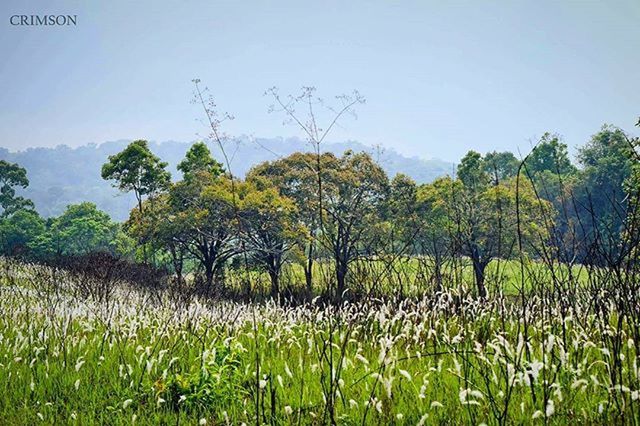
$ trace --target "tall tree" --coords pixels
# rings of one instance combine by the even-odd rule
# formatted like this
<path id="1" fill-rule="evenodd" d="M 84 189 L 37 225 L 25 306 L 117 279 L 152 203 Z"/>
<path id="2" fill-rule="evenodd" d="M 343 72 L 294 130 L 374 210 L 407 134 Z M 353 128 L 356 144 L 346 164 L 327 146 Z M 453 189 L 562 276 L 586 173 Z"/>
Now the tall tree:
<path id="1" fill-rule="evenodd" d="M 236 186 L 231 180 L 230 176 L 222 173 L 222 167 L 213 158 L 205 144 L 198 143 L 191 147 L 179 167 L 183 174 L 183 180 L 171 186 L 166 200 L 168 212 L 164 219 L 165 223 L 160 228 L 163 242 L 170 241 L 168 248 L 175 251 L 175 256 L 181 256 L 184 250 L 197 260 L 204 275 L 207 288 L 212 289 L 215 284 L 221 284 L 225 264 L 238 250 L 236 245 L 237 235 L 234 231 L 237 227 L 237 201 Z"/>
<path id="2" fill-rule="evenodd" d="M 539 142 L 534 149 L 526 159 L 525 163 L 528 173 L 532 175 L 543 172 L 549 172 L 564 175 L 575 173 L 577 169 L 571 162 L 569 158 L 567 145 L 562 142 L 559 136 L 549 133 L 545 133 L 541 138 Z"/>
<path id="3" fill-rule="evenodd" d="M 162 161 L 150 151 L 147 140 L 136 140 L 129 144 L 122 152 L 108 157 L 108 162 L 103 165 L 101 175 L 104 180 L 114 180 L 114 186 L 125 192 L 133 192 L 138 202 L 138 210 L 142 213 L 142 202 L 145 196 L 150 196 L 168 187 L 171 179 L 170 173 L 166 169 L 167 163 Z"/>
<path id="4" fill-rule="evenodd" d="M 390 182 L 389 196 L 386 211 L 387 220 L 391 225 L 390 229 L 391 233 L 390 241 L 391 245 L 390 249 L 396 253 L 400 254 L 404 254 L 408 253 L 413 241 L 421 221 L 418 215 L 417 196 L 417 186 L 414 180 L 403 174 L 397 174 Z"/>
<path id="5" fill-rule="evenodd" d="M 489 175 L 491 180 L 495 183 L 513 177 L 517 174 L 518 168 L 520 163 L 512 153 L 507 151 L 503 152 L 497 152 L 496 151 L 488 153 L 484 156 L 485 172 Z"/>
<path id="6" fill-rule="evenodd" d="M 243 237 L 247 241 L 246 248 L 255 260 L 266 269 L 271 281 L 271 293 L 274 298 L 280 295 L 280 273 L 285 261 L 285 256 L 298 239 L 302 228 L 296 224 L 297 209 L 292 200 L 281 196 L 275 187 L 260 188 L 254 185 L 244 183 L 241 190 L 241 219 L 243 223 Z"/>
<path id="7" fill-rule="evenodd" d="M 356 259 L 373 251 L 374 246 L 380 242 L 376 233 L 372 231 L 382 219 L 382 214 L 389 192 L 389 180 L 383 169 L 366 153 L 354 153 L 347 151 L 340 159 L 339 167 L 325 184 L 325 201 L 323 205 L 323 213 L 326 217 L 323 229 L 322 240 L 334 259 L 336 287 L 334 297 L 340 301 L 347 287 L 349 267 Z"/>
<path id="8" fill-rule="evenodd" d="M 547 202 L 537 198 L 529 182 L 525 179 L 518 188 L 513 179 L 500 182 L 491 182 L 483 157 L 476 152 L 470 151 L 462 160 L 458 169 L 458 177 L 461 184 L 460 190 L 455 191 L 452 198 L 452 209 L 454 213 L 456 246 L 462 254 L 469 257 L 471 261 L 478 295 L 483 299 L 487 294 L 485 282 L 487 265 L 496 257 L 507 258 L 511 256 L 518 239 L 518 219 L 520 223 L 520 235 L 526 242 L 531 242 L 535 239 L 544 239 L 547 231 L 544 225 L 545 217 L 553 217 L 553 207 Z M 517 198 L 520 204 L 519 215 L 515 208 Z"/>
<path id="9" fill-rule="evenodd" d="M 624 185 L 632 175 L 634 164 L 633 149 L 626 134 L 621 129 L 611 126 L 603 126 L 578 153 L 578 161 L 582 167 L 578 177 L 578 181 L 574 190 L 577 206 L 576 216 L 580 218 L 585 246 L 590 246 L 598 249 L 598 253 L 585 251 L 582 256 L 588 256 L 591 261 L 599 262 L 598 256 L 616 257 L 620 254 L 618 249 L 621 233 L 629 204 L 628 192 Z"/>
<path id="10" fill-rule="evenodd" d="M 304 254 L 303 266 L 308 292 L 312 291 L 314 262 L 317 256 L 317 238 L 320 232 L 320 217 L 318 213 L 320 206 L 319 199 L 318 174 L 316 169 L 318 157 L 312 153 L 294 153 L 287 157 L 275 161 L 262 163 L 252 168 L 247 175 L 247 181 L 262 187 L 275 186 L 281 195 L 292 200 L 297 207 L 295 215 L 298 223 L 303 226 L 306 232 L 300 234 L 298 243 Z M 320 168 L 320 181 L 328 182 L 339 167 L 339 160 L 333 153 L 323 153 L 319 156 Z"/>
<path id="11" fill-rule="evenodd" d="M 28 187 L 29 183 L 25 169 L 14 163 L 10 163 L 0 159 L 0 207 L 2 210 L 1 217 L 6 217 L 21 209 L 34 209 L 32 201 L 16 195 L 16 187 L 24 188 Z"/>
<path id="12" fill-rule="evenodd" d="M 114 186 L 125 192 L 133 192 L 137 200 L 138 212 L 137 216 L 141 221 L 144 215 L 143 206 L 143 197 L 150 197 L 169 187 L 171 180 L 170 174 L 166 169 L 167 163 L 162 161 L 150 151 L 147 140 L 136 140 L 129 144 L 122 152 L 108 157 L 108 162 L 103 165 L 101 173 L 103 180 L 114 180 Z M 142 240 L 143 256 L 146 263 L 147 259 L 146 241 Z"/>
<path id="13" fill-rule="evenodd" d="M 419 220 L 419 224 L 416 228 L 416 235 L 414 240 L 418 251 L 421 255 L 426 255 L 427 259 L 431 261 L 433 273 L 432 279 L 436 290 L 440 290 L 443 285 L 443 267 L 447 258 L 455 252 L 454 224 L 451 203 L 454 194 L 460 191 L 460 184 L 449 177 L 442 177 L 431 183 L 422 185 L 418 188 L 416 201 Z"/>

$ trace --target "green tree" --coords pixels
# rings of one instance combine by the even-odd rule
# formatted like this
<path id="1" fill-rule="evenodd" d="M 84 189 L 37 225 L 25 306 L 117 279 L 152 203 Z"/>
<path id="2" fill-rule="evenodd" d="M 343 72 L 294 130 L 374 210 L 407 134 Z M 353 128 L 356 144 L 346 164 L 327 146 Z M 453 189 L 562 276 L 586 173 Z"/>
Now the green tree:
<path id="1" fill-rule="evenodd" d="M 417 252 L 421 255 L 426 255 L 427 260 L 431 262 L 432 268 L 432 277 L 436 291 L 441 289 L 443 284 L 443 267 L 448 256 L 452 255 L 455 251 L 454 226 L 451 203 L 455 193 L 461 190 L 459 181 L 455 181 L 449 177 L 437 178 L 433 183 L 421 185 L 418 189 L 417 196 L 417 209 L 419 217 L 419 224 L 416 228 L 416 233 L 414 241 L 417 246 Z"/>
<path id="2" fill-rule="evenodd" d="M 320 200 L 319 189 L 323 182 L 332 181 L 332 177 L 339 168 L 339 160 L 333 153 L 323 153 L 318 156 L 312 153 L 299 153 L 271 162 L 264 162 L 252 168 L 247 175 L 246 180 L 262 188 L 275 186 L 281 195 L 293 201 L 297 208 L 296 213 L 296 220 L 307 231 L 300 234 L 298 244 L 304 254 L 303 266 L 307 288 L 311 293 L 313 282 L 313 266 L 318 252 L 317 241 L 320 231 Z"/>
<path id="3" fill-rule="evenodd" d="M 120 229 L 119 225 L 111 220 L 108 214 L 98 209 L 94 203 L 84 202 L 79 204 L 69 205 L 62 215 L 51 220 L 47 229 L 34 241 L 33 246 L 41 256 L 62 255 L 82 255 L 99 251 L 117 254 L 126 247 L 125 238 Z"/>
<path id="4" fill-rule="evenodd" d="M 0 241 L 2 245 L 2 253 L 9 256 L 20 255 L 28 255 L 35 240 L 45 232 L 45 222 L 34 210 L 17 210 L 9 216 L 0 219 Z"/>
<path id="5" fill-rule="evenodd" d="M 182 172 L 184 180 L 191 180 L 197 177 L 197 175 L 204 172 L 215 176 L 221 175 L 224 171 L 222 164 L 213 158 L 209 149 L 204 142 L 195 142 L 189 149 L 186 154 L 184 159 L 177 165 L 177 169 Z"/>
<path id="6" fill-rule="evenodd" d="M 136 198 L 139 213 L 137 216 L 141 221 L 144 215 L 143 208 L 144 197 L 151 197 L 163 190 L 167 189 L 171 181 L 170 173 L 166 169 L 167 163 L 162 161 L 150 151 L 147 140 L 136 140 L 129 144 L 122 152 L 108 157 L 108 162 L 103 165 L 101 175 L 104 180 L 114 180 L 114 186 L 125 192 L 133 192 Z M 143 256 L 146 263 L 147 253 L 144 240 L 142 240 Z"/>
<path id="7" fill-rule="evenodd" d="M 487 172 L 487 167 L 481 154 L 475 151 L 471 150 L 462 159 L 457 169 L 457 177 L 467 189 L 481 190 L 487 187 L 490 181 L 490 176 Z"/>
<path id="8" fill-rule="evenodd" d="M 420 223 L 417 206 L 417 186 L 414 180 L 403 174 L 397 174 L 390 182 L 389 196 L 385 214 L 390 225 L 391 236 L 390 240 L 391 246 L 389 249 L 399 254 L 409 252 L 412 247 L 412 243 Z"/>
<path id="9" fill-rule="evenodd" d="M 129 144 L 122 152 L 108 157 L 108 162 L 103 165 L 101 175 L 104 180 L 114 180 L 114 186 L 125 192 L 133 192 L 137 200 L 139 210 L 142 214 L 142 201 L 145 196 L 150 196 L 168 187 L 171 178 L 170 174 L 166 169 L 167 163 L 163 162 L 150 151 L 147 140 L 136 140 Z"/>
<path id="10" fill-rule="evenodd" d="M 526 178 L 521 180 L 519 192 L 514 179 L 491 184 L 482 156 L 471 150 L 462 160 L 458 172 L 458 177 L 461 184 L 460 190 L 455 191 L 452 198 L 452 209 L 454 213 L 456 246 L 460 253 L 469 257 L 472 263 L 474 278 L 478 294 L 482 298 L 486 297 L 485 272 L 488 265 L 495 257 L 506 258 L 511 256 L 518 241 L 518 228 L 526 245 L 523 249 L 531 248 L 531 244 L 538 239 L 545 239 L 548 232 L 544 225 L 546 217 L 554 217 L 552 206 L 546 201 L 537 198 L 530 183 Z M 520 203 L 519 216 L 516 210 L 516 198 Z"/>
<path id="11" fill-rule="evenodd" d="M 247 242 L 246 248 L 257 263 L 263 266 L 269 275 L 271 283 L 271 295 L 276 298 L 280 293 L 280 273 L 285 261 L 285 255 L 293 247 L 302 231 L 301 227 L 297 226 L 296 219 L 297 209 L 292 200 L 281 196 L 275 187 L 260 189 L 254 185 L 245 183 L 240 189 L 241 199 L 240 215 L 243 222 L 243 236 Z"/>
<path id="12" fill-rule="evenodd" d="M 566 175 L 574 173 L 577 171 L 576 167 L 572 164 L 569 158 L 567 145 L 561 142 L 559 136 L 548 133 L 545 133 L 536 146 L 526 159 L 525 163 L 527 174 L 534 175 L 543 172 L 548 172 L 560 175 Z"/>
<path id="13" fill-rule="evenodd" d="M 164 244 L 171 254 L 176 269 L 181 269 L 182 258 L 186 255 L 195 258 L 204 276 L 206 285 L 208 289 L 221 285 L 226 262 L 237 253 L 237 223 L 236 204 L 230 177 L 222 173 L 222 168 L 213 158 L 204 143 L 196 143 L 190 148 L 180 166 L 184 179 L 170 186 L 166 198 L 161 198 L 159 207 L 154 210 L 160 222 L 150 222 L 147 226 L 155 236 L 156 240 Z"/>
<path id="14" fill-rule="evenodd" d="M 577 208 L 575 214 L 580 220 L 582 225 L 582 237 L 586 242 L 596 243 L 599 248 L 600 254 L 612 259 L 619 254 L 619 243 L 624 221 L 627 216 L 629 204 L 629 191 L 625 186 L 632 175 L 633 171 L 635 156 L 627 135 L 619 128 L 604 125 L 578 153 L 578 160 L 582 168 L 579 173 L 577 182 L 574 189 Z M 597 256 L 583 252 L 582 257 L 589 255 L 591 261 L 598 262 Z"/>
<path id="15" fill-rule="evenodd" d="M 380 242 L 379 233 L 373 232 L 383 219 L 383 214 L 389 191 L 388 177 L 382 168 L 366 153 L 353 153 L 348 151 L 340 158 L 339 166 L 324 184 L 324 201 L 321 209 L 325 218 L 322 225 L 322 241 L 331 254 L 335 265 L 335 276 L 336 284 L 334 296 L 339 301 L 347 289 L 348 275 L 350 264 L 359 258 L 372 252 Z"/>
<path id="16" fill-rule="evenodd" d="M 512 153 L 507 151 L 503 152 L 498 152 L 494 151 L 486 154 L 484 157 L 485 171 L 493 182 L 496 183 L 509 178 L 514 177 L 517 173 L 520 162 L 518 160 Z"/>
<path id="17" fill-rule="evenodd" d="M 149 199 L 143 202 L 145 215 L 141 217 L 139 211 L 134 209 L 125 225 L 126 232 L 138 241 L 147 241 L 156 252 L 167 253 L 176 276 L 178 284 L 182 284 L 184 280 L 183 270 L 189 253 L 188 248 L 192 238 L 189 232 L 188 224 L 180 220 L 180 209 L 172 205 L 170 192 L 165 192 L 156 196 L 151 203 Z"/>
<path id="18" fill-rule="evenodd" d="M 0 207 L 2 210 L 1 217 L 6 217 L 21 209 L 33 209 L 34 205 L 31 201 L 20 196 L 16 196 L 16 187 L 24 188 L 28 187 L 29 183 L 25 169 L 14 163 L 10 163 L 0 159 Z"/>

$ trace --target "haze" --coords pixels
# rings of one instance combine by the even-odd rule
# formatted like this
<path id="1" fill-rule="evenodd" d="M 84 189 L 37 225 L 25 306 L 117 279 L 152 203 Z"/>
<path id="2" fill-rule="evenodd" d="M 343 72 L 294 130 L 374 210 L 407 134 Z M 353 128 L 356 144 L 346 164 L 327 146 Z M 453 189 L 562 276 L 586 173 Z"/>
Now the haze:
<path id="1" fill-rule="evenodd" d="M 358 108 L 358 120 L 347 119 L 330 140 L 352 139 L 370 145 L 379 144 L 408 155 L 457 161 L 468 149 L 525 151 L 533 140 L 546 131 L 559 132 L 571 148 L 582 144 L 606 122 L 631 131 L 640 113 L 640 87 L 637 76 L 640 65 L 640 3 L 635 0 L 612 2 L 434 2 L 308 1 L 248 2 L 204 1 L 138 2 L 8 1 L 2 2 L 0 85 L 0 146 L 16 150 L 32 146 L 79 145 L 116 139 L 193 140 L 206 131 L 198 120 L 202 112 L 191 102 L 193 78 L 200 78 L 211 90 L 221 108 L 237 117 L 224 128 L 232 135 L 249 134 L 264 137 L 301 135 L 296 128 L 282 125 L 282 117 L 266 113 L 271 100 L 262 95 L 267 88 L 278 85 L 283 93 L 296 93 L 302 85 L 313 85 L 324 98 L 358 89 L 368 101 Z M 9 17 L 15 14 L 78 14 L 77 27 L 11 27 Z"/>

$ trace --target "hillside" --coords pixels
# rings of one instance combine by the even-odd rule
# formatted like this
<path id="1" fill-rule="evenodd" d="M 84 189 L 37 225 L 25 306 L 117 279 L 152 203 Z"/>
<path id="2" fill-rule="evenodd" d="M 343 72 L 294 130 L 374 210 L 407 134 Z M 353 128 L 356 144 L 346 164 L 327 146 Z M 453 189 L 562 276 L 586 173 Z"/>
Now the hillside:
<path id="1" fill-rule="evenodd" d="M 52 148 L 30 148 L 23 151 L 12 152 L 0 147 L 0 159 L 17 163 L 26 168 L 31 185 L 22 194 L 33 200 L 39 212 L 46 217 L 60 214 L 68 204 L 90 201 L 119 221 L 127 219 L 130 208 L 135 204 L 132 195 L 121 193 L 100 177 L 100 170 L 107 157 L 123 149 L 129 141 L 122 140 L 96 144 L 90 144 L 74 148 L 63 145 Z M 347 150 L 370 152 L 380 163 L 391 177 L 401 171 L 421 183 L 431 181 L 438 177 L 452 172 L 453 164 L 436 159 L 426 160 L 415 157 L 406 157 L 392 150 L 375 148 L 357 142 L 327 143 L 324 150 L 340 154 Z M 297 138 L 250 139 L 243 136 L 230 143 L 226 150 L 231 157 L 231 167 L 234 174 L 243 176 L 253 165 L 298 151 L 309 151 L 309 146 Z M 177 177 L 176 165 L 182 159 L 191 143 L 167 141 L 160 143 L 150 143 L 153 152 L 169 163 L 172 176 Z M 220 151 L 214 147 L 213 151 L 216 158 L 221 159 Z"/>

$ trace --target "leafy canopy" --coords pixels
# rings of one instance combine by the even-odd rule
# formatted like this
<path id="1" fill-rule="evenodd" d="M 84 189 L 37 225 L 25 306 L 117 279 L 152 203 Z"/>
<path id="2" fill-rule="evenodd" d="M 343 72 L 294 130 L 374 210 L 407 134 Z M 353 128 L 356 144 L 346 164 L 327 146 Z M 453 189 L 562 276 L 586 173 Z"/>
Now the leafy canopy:
<path id="1" fill-rule="evenodd" d="M 163 162 L 150 151 L 147 140 L 136 140 L 127 146 L 124 150 L 117 154 L 109 156 L 108 162 L 103 165 L 101 174 L 103 179 L 116 181 L 113 185 L 126 192 L 133 191 L 140 202 L 142 196 L 152 194 L 167 187 L 171 178 L 170 174 L 166 169 L 167 163 Z"/>
<path id="2" fill-rule="evenodd" d="M 21 209 L 34 209 L 33 203 L 29 200 L 16 195 L 15 187 L 26 188 L 29 184 L 25 169 L 14 163 L 10 163 L 0 159 L 0 207 L 2 211 L 1 217 L 5 217 L 10 215 Z"/>

